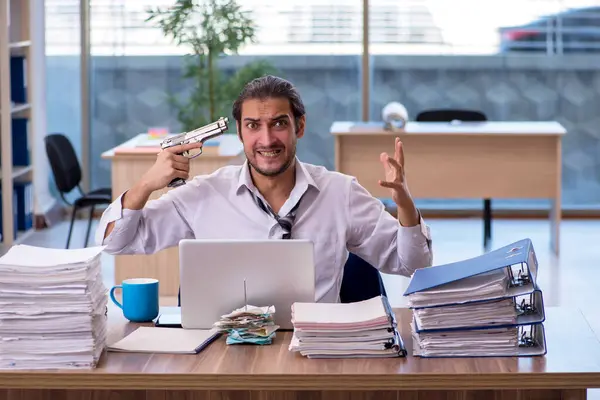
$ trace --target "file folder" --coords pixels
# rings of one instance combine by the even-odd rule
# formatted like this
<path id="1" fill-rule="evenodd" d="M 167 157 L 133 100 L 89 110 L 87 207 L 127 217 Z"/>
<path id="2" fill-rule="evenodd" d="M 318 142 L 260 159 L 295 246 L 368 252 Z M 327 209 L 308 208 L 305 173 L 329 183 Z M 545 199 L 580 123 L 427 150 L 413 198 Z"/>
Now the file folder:
<path id="1" fill-rule="evenodd" d="M 446 332 L 440 333 L 436 332 L 420 333 L 413 332 L 413 355 L 422 358 L 459 358 L 482 357 L 525 357 L 542 356 L 547 353 L 545 332 L 543 324 L 538 324 L 524 325 L 516 327 L 474 330 L 469 330 Z M 496 335 L 505 335 L 509 331 L 515 339 L 515 344 L 511 346 L 504 346 L 488 347 L 482 346 L 476 351 L 472 347 L 462 350 L 454 345 L 450 348 L 442 349 L 435 349 L 435 345 L 427 344 L 427 342 L 432 342 L 437 337 L 447 337 L 449 342 L 453 340 L 457 344 L 466 339 L 461 338 L 461 334 L 468 333 L 480 336 L 485 341 L 487 337 L 492 338 Z M 453 334 L 457 338 L 452 338 Z"/>
<path id="2" fill-rule="evenodd" d="M 295 328 L 289 349 L 309 358 L 356 358 L 407 357 L 407 349 L 397 329 L 398 325 L 395 314 L 386 296 L 381 295 L 367 300 L 350 303 L 294 303 L 292 307 L 292 321 Z"/>
<path id="3" fill-rule="evenodd" d="M 473 258 L 416 271 L 404 295 L 409 297 L 409 305 L 413 312 L 411 327 L 413 342 L 413 355 L 420 357 L 464 357 L 539 356 L 547 353 L 544 327 L 545 315 L 542 291 L 536 283 L 538 264 L 531 239 L 523 239 Z"/>
<path id="4" fill-rule="evenodd" d="M 427 332 L 437 332 L 457 330 L 476 329 L 490 329 L 539 324 L 545 322 L 545 311 L 542 290 L 536 285 L 535 290 L 531 293 L 510 298 L 480 302 L 476 302 L 459 305 L 447 305 L 436 307 L 427 307 L 417 308 L 413 310 L 413 321 L 416 333 Z M 493 321 L 486 324 L 478 324 L 476 323 L 466 324 L 458 322 L 453 323 L 447 323 L 438 328 L 424 328 L 419 324 L 420 316 L 430 310 L 439 310 L 439 319 L 452 319 L 454 312 L 461 312 L 465 314 L 469 313 L 473 315 L 477 312 L 477 307 L 490 305 L 492 309 L 483 311 L 489 313 L 489 319 Z M 505 323 L 494 321 L 494 314 L 493 307 L 500 302 L 509 302 L 514 309 L 514 320 L 510 322 Z"/>
<path id="5" fill-rule="evenodd" d="M 410 296 L 417 293 L 426 293 L 435 289 L 456 288 L 468 281 L 478 277 L 485 281 L 485 277 L 504 272 L 506 279 L 506 288 L 474 301 L 472 294 L 467 294 L 463 300 L 455 301 L 445 301 L 439 300 L 438 296 L 431 296 L 432 300 L 427 306 L 437 306 L 451 304 L 463 304 L 468 302 L 493 300 L 524 295 L 534 292 L 538 265 L 533 245 L 530 239 L 523 239 L 508 245 L 473 258 L 460 261 L 417 270 L 413 275 L 404 296 Z"/>

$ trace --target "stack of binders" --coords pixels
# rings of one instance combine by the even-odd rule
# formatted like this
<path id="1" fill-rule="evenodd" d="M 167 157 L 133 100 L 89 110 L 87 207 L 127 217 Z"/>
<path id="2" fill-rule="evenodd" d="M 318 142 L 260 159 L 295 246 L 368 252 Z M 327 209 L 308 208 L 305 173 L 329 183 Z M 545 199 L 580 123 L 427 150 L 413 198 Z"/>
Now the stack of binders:
<path id="1" fill-rule="evenodd" d="M 0 260 L 0 365 L 0 369 L 88 369 L 96 366 L 105 347 L 106 339 L 107 292 L 102 279 L 100 258 L 102 247 L 63 250 L 23 245 L 15 245 Z"/>
<path id="2" fill-rule="evenodd" d="M 350 303 L 301 303 L 297 302 L 292 305 L 292 320 L 294 331 L 289 350 L 310 358 L 355 358 L 402 357 L 406 356 L 406 349 L 398 332 L 395 316 L 386 297 L 378 296 L 365 301 Z"/>
<path id="3" fill-rule="evenodd" d="M 416 271 L 404 295 L 408 297 L 409 307 L 414 311 L 411 326 L 413 341 L 413 355 L 423 357 L 474 357 L 497 356 L 534 356 L 546 354 L 546 343 L 543 323 L 545 316 L 542 292 L 536 282 L 538 265 L 531 239 L 524 239 L 472 259 L 437 266 Z"/>

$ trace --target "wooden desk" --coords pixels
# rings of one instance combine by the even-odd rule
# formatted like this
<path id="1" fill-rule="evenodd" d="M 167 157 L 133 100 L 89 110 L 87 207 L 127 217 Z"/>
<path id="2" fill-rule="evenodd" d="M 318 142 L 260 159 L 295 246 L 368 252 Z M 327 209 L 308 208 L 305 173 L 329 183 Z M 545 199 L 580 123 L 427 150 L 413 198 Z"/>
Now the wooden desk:
<path id="1" fill-rule="evenodd" d="M 120 255 L 115 257 L 115 284 L 120 284 L 124 279 L 140 277 L 157 278 L 160 282 L 160 296 L 176 296 L 179 288 L 179 263 L 177 247 L 173 247 L 151 255 Z M 156 154 L 160 151 L 159 147 L 150 146 L 146 142 L 144 147 L 138 146 L 147 135 L 141 134 L 117 147 L 102 154 L 102 158 L 111 160 L 111 179 L 112 192 L 115 199 L 138 181 L 142 176 L 154 163 L 156 159 Z M 223 141 L 222 146 L 205 147 L 202 154 L 191 161 L 191 176 L 209 174 L 226 165 L 243 163 L 245 157 L 238 139 L 227 134 L 227 138 L 232 140 Z M 156 199 L 170 189 L 166 188 L 152 194 L 151 199 Z M 155 141 L 158 146 L 159 141 Z"/>
<path id="2" fill-rule="evenodd" d="M 226 346 L 222 337 L 197 355 L 105 353 L 96 370 L 70 372 L 0 371 L 0 399 L 85 399 L 287 399 L 534 399 L 568 399 L 577 400 L 586 398 L 586 388 L 600 387 L 600 342 L 583 315 L 576 309 L 547 308 L 546 330 L 548 353 L 545 357 L 527 358 L 480 358 L 420 359 L 411 356 L 409 324 L 411 313 L 407 309 L 396 310 L 402 336 L 409 350 L 409 357 L 402 359 L 354 359 L 310 360 L 288 350 L 290 332 L 280 332 L 271 346 L 240 345 Z M 127 323 L 112 307 L 109 313 L 111 341 L 117 340 L 136 326 Z"/>
<path id="3" fill-rule="evenodd" d="M 379 156 L 383 151 L 393 155 L 395 136 L 400 137 L 404 145 L 406 173 L 411 193 L 415 198 L 468 199 L 548 199 L 552 200 L 551 221 L 551 248 L 559 254 L 559 229 L 561 217 L 561 140 L 567 131 L 557 122 L 500 122 L 466 123 L 461 124 L 408 122 L 405 129 L 400 132 L 391 132 L 383 129 L 382 123 L 336 122 L 331 126 L 331 134 L 335 136 L 335 168 L 340 172 L 356 176 L 360 183 L 376 197 L 389 197 L 389 190 L 378 185 L 378 180 L 384 176 Z"/>

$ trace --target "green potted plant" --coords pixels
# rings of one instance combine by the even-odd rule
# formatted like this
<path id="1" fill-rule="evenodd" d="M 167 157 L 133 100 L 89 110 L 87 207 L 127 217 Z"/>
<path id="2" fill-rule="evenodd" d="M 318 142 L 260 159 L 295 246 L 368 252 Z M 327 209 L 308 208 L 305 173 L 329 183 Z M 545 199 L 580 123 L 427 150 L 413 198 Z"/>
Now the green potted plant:
<path id="1" fill-rule="evenodd" d="M 274 74 L 278 71 L 267 62 L 263 60 L 248 63 L 232 74 L 226 74 L 219 69 L 219 60 L 230 55 L 234 55 L 245 45 L 256 41 L 256 26 L 248 12 L 242 10 L 236 0 L 176 0 L 172 6 L 149 8 L 147 22 L 151 22 L 161 29 L 164 35 L 169 38 L 177 45 L 187 49 L 183 76 L 190 84 L 190 96 L 181 100 L 169 94 L 169 101 L 177 111 L 179 120 L 184 131 L 192 130 L 216 120 L 220 117 L 230 115 L 233 102 L 245 84 L 252 79 L 268 74 Z"/>

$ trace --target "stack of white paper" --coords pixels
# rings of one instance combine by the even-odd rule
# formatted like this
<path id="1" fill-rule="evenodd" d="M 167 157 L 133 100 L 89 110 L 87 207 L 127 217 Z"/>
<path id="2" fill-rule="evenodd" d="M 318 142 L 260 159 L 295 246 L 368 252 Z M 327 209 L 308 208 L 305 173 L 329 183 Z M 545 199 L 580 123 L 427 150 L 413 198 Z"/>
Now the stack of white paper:
<path id="1" fill-rule="evenodd" d="M 16 244 L 0 260 L 0 369 L 67 369 L 95 367 L 106 344 L 106 330 L 107 292 L 102 280 L 100 256 L 103 247 L 76 249 L 55 249 Z"/>
<path id="2" fill-rule="evenodd" d="M 418 326 L 422 329 L 445 329 L 497 325 L 511 325 L 517 322 L 518 313 L 512 298 L 462 305 L 454 305 L 443 307 L 434 307 L 417 309 L 413 310 L 414 318 Z"/>
<path id="3" fill-rule="evenodd" d="M 416 356 L 439 357 L 445 357 L 449 356 L 458 357 L 467 356 L 471 357 L 484 356 L 509 356 L 515 354 L 515 349 L 519 344 L 519 329 L 516 327 L 505 327 L 494 329 L 464 330 L 433 332 L 425 332 L 418 334 L 413 331 L 413 354 Z"/>
<path id="4" fill-rule="evenodd" d="M 385 297 L 378 296 L 366 301 L 351 303 L 293 303 L 292 308 L 292 322 L 295 330 L 288 350 L 297 352 L 309 358 L 321 358 L 380 357 L 396 357 L 405 355 L 405 349 L 398 333 L 394 317 Z"/>
<path id="5" fill-rule="evenodd" d="M 505 269 L 500 269 L 466 278 L 445 284 L 441 287 L 434 288 L 411 294 L 409 298 L 409 307 L 429 307 L 447 304 L 456 304 L 505 297 L 507 293 L 509 280 L 508 275 Z"/>

